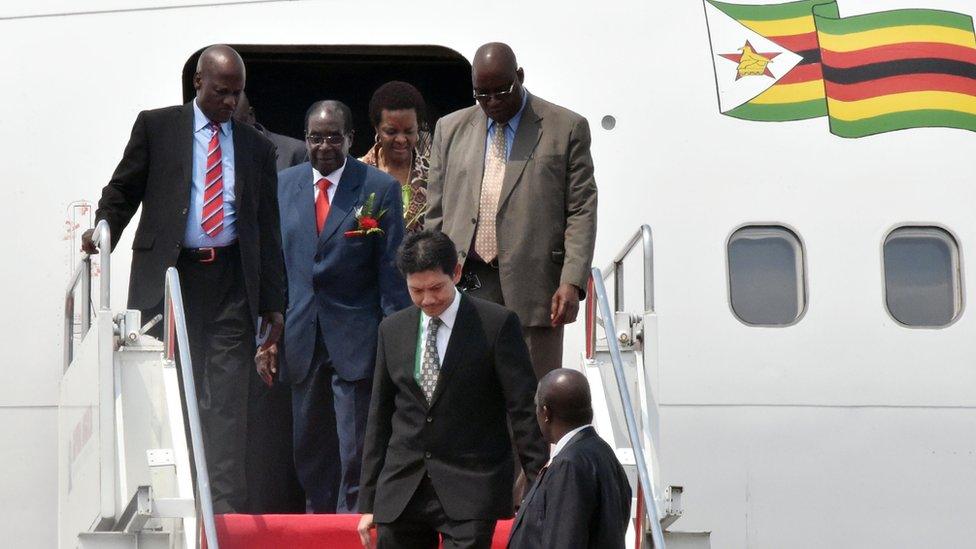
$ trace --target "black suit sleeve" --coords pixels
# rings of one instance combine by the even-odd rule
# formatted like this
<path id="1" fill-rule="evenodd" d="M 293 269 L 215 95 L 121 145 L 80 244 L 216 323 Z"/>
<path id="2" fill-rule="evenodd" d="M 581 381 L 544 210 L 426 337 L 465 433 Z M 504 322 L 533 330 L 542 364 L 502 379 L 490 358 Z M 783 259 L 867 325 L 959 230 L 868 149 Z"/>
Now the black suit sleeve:
<path id="1" fill-rule="evenodd" d="M 260 199 L 258 214 L 261 266 L 259 304 L 259 312 L 285 312 L 287 303 L 285 271 L 281 240 L 277 185 L 276 156 L 274 145 L 265 147 L 265 156 L 260 166 Z"/>
<path id="2" fill-rule="evenodd" d="M 146 190 L 149 166 L 149 150 L 146 112 L 140 112 L 133 126 L 132 131 L 121 160 L 107 185 L 103 189 L 95 215 L 96 220 L 106 220 L 110 226 L 112 241 L 111 246 L 113 251 L 123 231 L 140 205 Z"/>
<path id="3" fill-rule="evenodd" d="M 376 365 L 374 373 L 373 386 L 365 435 L 358 507 L 360 513 L 373 513 L 377 482 L 385 462 L 387 447 L 392 434 L 392 419 L 395 409 L 396 388 L 388 370 L 385 353 L 383 325 L 381 325 L 378 335 Z"/>
<path id="4" fill-rule="evenodd" d="M 583 466 L 565 459 L 552 464 L 544 477 L 546 494 L 541 547 L 549 549 L 570 549 L 589 546 L 590 518 L 593 516 L 595 505 L 599 498 L 591 476 L 578 468 Z"/>
<path id="5" fill-rule="evenodd" d="M 532 366 L 529 352 L 524 340 L 519 320 L 516 314 L 510 312 L 498 334 L 494 347 L 495 355 L 495 368 L 503 391 L 517 449 L 522 467 L 530 484 L 548 459 L 548 446 L 543 439 L 536 420 L 534 400 L 537 382 Z"/>

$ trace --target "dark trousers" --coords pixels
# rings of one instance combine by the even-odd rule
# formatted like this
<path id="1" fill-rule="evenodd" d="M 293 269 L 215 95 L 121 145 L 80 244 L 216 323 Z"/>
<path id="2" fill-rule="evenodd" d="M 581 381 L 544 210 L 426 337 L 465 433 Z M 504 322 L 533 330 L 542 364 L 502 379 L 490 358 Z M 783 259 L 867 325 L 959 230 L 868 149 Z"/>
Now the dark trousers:
<path id="1" fill-rule="evenodd" d="M 245 475 L 248 393 L 250 371 L 254 370 L 255 334 L 244 285 L 240 256 L 232 252 L 223 255 L 213 262 L 204 264 L 181 256 L 177 264 L 181 284 L 195 385 L 202 426 L 205 452 L 215 513 L 231 513 L 244 509 L 247 498 Z M 145 315 L 148 319 L 157 312 L 150 312 Z"/>
<path id="2" fill-rule="evenodd" d="M 335 372 L 321 338 L 317 337 L 315 352 L 309 373 L 303 381 L 292 385 L 292 401 L 294 428 L 294 460 L 299 480 L 305 491 L 311 511 L 317 513 L 356 513 L 363 448 L 372 382 L 371 378 L 353 381 L 344 380 Z"/>
<path id="3" fill-rule="evenodd" d="M 248 407 L 248 423 L 246 466 L 248 499 L 246 512 L 254 514 L 274 514 L 305 513 L 305 495 L 298 480 L 293 459 L 293 431 L 291 386 L 277 381 L 270 388 L 262 381 L 255 368 L 251 368 Z"/>
<path id="4" fill-rule="evenodd" d="M 523 336 L 529 349 L 531 359 L 536 376 L 540 379 L 549 372 L 562 366 L 563 340 L 564 327 L 538 326 L 523 326 Z M 480 283 L 480 288 L 465 290 L 470 295 L 496 303 L 505 305 L 498 268 L 472 258 L 465 262 L 463 270 L 465 277 L 475 275 Z"/>
<path id="5" fill-rule="evenodd" d="M 400 516 L 394 522 L 377 524 L 377 549 L 437 549 L 439 541 L 443 541 L 443 549 L 490 549 L 496 523 L 494 520 L 452 520 L 446 515 L 430 480 L 425 476 Z"/>

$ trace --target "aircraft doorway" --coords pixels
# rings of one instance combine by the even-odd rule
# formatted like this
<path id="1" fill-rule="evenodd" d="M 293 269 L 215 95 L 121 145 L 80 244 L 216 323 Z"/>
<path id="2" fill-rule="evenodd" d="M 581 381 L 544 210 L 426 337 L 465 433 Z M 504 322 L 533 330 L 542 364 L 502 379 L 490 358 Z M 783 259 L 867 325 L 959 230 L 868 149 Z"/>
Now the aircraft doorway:
<path id="1" fill-rule="evenodd" d="M 368 120 L 368 104 L 373 91 L 389 80 L 400 80 L 409 82 L 419 89 L 425 99 L 430 132 L 439 117 L 472 104 L 470 63 L 462 55 L 448 48 L 436 46 L 295 46 L 231 45 L 243 56 L 247 69 L 246 93 L 259 122 L 273 132 L 302 139 L 305 112 L 313 102 L 322 99 L 337 99 L 349 105 L 353 113 L 355 136 L 350 153 L 357 157 L 362 156 L 374 142 L 374 132 Z M 195 96 L 192 79 L 201 49 L 193 54 L 184 65 L 182 77 L 184 101 L 188 101 Z"/>

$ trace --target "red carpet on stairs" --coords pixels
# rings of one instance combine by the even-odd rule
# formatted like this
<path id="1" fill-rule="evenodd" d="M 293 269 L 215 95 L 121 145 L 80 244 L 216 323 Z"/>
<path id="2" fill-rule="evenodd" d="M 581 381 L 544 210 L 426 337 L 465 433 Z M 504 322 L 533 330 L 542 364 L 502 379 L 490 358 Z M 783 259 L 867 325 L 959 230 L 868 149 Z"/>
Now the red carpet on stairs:
<path id="1" fill-rule="evenodd" d="M 362 549 L 356 529 L 360 516 L 347 514 L 343 515 L 259 515 L 230 514 L 216 516 L 216 525 L 221 549 Z M 511 526 L 512 520 L 498 521 L 491 549 L 505 549 Z"/>

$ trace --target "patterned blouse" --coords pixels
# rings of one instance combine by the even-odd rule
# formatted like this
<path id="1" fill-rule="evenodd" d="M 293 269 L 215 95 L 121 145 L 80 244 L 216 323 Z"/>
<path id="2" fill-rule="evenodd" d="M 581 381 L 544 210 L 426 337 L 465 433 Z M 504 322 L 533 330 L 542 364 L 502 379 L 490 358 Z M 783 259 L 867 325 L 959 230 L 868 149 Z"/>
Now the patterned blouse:
<path id="1" fill-rule="evenodd" d="M 419 232 L 423 227 L 424 216 L 427 211 L 427 187 L 429 167 L 429 158 L 431 142 L 431 136 L 429 132 L 420 132 L 418 142 L 413 154 L 413 164 L 408 184 L 403 185 L 404 189 L 404 215 L 405 227 L 408 232 Z M 379 168 L 378 163 L 380 144 L 376 143 L 360 160 L 369 165 Z M 405 200 L 409 195 L 409 203 Z"/>

